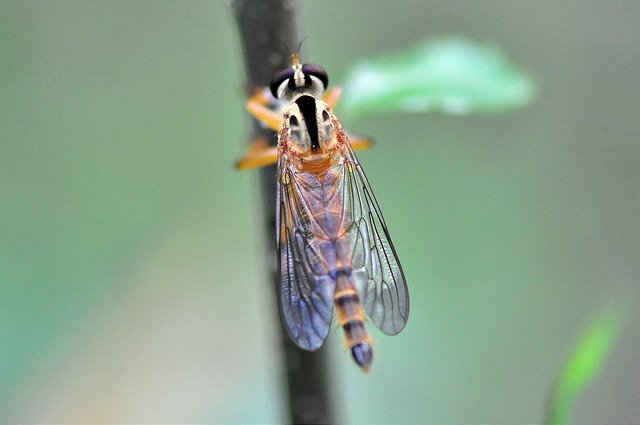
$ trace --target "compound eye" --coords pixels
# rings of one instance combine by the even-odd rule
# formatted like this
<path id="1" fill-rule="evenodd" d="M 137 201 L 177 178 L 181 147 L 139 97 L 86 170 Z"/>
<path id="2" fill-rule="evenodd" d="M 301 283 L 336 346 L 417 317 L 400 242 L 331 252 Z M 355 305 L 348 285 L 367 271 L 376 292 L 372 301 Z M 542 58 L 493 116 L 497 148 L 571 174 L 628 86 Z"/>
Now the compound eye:
<path id="1" fill-rule="evenodd" d="M 302 72 L 306 75 L 314 76 L 320 80 L 323 84 L 325 90 L 328 85 L 328 76 L 325 70 L 320 66 L 316 64 L 304 64 L 302 67 Z"/>
<path id="2" fill-rule="evenodd" d="M 284 82 L 288 80 L 294 76 L 294 70 L 291 66 L 280 71 L 275 75 L 271 81 L 270 86 L 270 90 L 273 96 L 276 98 L 278 97 L 278 89 Z"/>

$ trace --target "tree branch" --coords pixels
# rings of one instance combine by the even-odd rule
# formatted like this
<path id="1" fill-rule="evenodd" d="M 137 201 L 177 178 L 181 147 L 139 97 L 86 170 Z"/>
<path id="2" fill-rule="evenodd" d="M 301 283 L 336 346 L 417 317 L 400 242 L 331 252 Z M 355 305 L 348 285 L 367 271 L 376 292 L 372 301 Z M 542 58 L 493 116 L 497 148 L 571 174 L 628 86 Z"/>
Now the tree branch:
<path id="1" fill-rule="evenodd" d="M 241 37 L 245 64 L 248 90 L 268 85 L 273 74 L 291 64 L 288 49 L 293 49 L 301 39 L 298 25 L 299 19 L 297 2 L 290 0 L 235 0 L 231 2 Z M 292 342 L 283 326 L 280 326 L 280 342 L 284 374 L 282 378 L 287 390 L 290 418 L 293 423 L 334 423 L 329 387 L 329 375 L 326 368 L 327 362 L 325 351 L 309 352 L 300 349 Z M 273 306 L 278 305 L 278 288 L 280 284 L 280 277 L 277 272 L 275 249 L 275 239 L 276 173 L 275 166 L 260 169 L 260 183 L 265 221 L 266 254 L 270 280 L 273 291 Z M 252 140 L 260 135 L 275 144 L 276 140 L 274 132 L 261 127 L 256 120 L 253 120 Z"/>

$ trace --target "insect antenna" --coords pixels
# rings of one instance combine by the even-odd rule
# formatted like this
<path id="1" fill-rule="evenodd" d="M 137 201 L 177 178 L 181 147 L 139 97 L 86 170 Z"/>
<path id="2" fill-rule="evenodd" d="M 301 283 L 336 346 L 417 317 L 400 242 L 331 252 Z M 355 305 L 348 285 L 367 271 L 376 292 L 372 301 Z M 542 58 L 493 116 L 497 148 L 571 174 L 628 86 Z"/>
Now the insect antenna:
<path id="1" fill-rule="evenodd" d="M 289 53 L 292 59 L 293 65 L 298 65 L 299 63 L 299 54 L 301 49 L 304 42 L 308 37 L 309 36 L 305 36 L 298 44 L 296 49 L 293 52 L 290 48 L 286 47 L 285 48 Z"/>
<path id="2" fill-rule="evenodd" d="M 299 54 L 301 49 L 304 42 L 308 37 L 308 35 L 305 35 L 303 39 L 298 43 L 297 50 L 296 48 L 295 54 Z M 294 53 L 293 51 L 292 54 Z"/>

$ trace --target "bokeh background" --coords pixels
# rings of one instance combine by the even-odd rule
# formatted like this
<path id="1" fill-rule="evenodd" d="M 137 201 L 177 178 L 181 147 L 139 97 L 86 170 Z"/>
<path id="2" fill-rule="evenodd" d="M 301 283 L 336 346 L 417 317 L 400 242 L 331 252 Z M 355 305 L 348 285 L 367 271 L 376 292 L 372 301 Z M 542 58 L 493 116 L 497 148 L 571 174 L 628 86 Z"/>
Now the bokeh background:
<path id="1" fill-rule="evenodd" d="M 257 172 L 236 173 L 231 166 L 245 148 L 249 122 L 244 110 L 243 69 L 238 36 L 228 5 L 220 1 L 173 2 L 174 1 L 0 1 L 0 400 L 0 422 L 280 422 L 285 420 L 279 377 L 282 366 L 275 344 L 278 316 L 265 277 Z M 574 420 L 583 423 L 631 423 L 640 419 L 640 245 L 640 2 L 538 1 L 438 1 L 418 2 L 302 2 L 306 50 L 327 69 L 333 82 L 340 82 L 356 60 L 402 50 L 432 36 L 461 35 L 500 46 L 513 61 L 536 77 L 540 96 L 531 106 L 501 115 L 386 114 L 345 122 L 347 129 L 376 137 L 376 149 L 359 154 L 383 209 L 410 284 L 413 310 L 406 331 L 392 339 L 374 331 L 377 355 L 372 375 L 365 376 L 353 365 L 336 329 L 327 348 L 332 360 L 334 393 L 341 423 L 541 422 L 557 375 L 589 321 L 615 297 L 624 311 L 624 325 L 602 371 L 576 402 Z"/>

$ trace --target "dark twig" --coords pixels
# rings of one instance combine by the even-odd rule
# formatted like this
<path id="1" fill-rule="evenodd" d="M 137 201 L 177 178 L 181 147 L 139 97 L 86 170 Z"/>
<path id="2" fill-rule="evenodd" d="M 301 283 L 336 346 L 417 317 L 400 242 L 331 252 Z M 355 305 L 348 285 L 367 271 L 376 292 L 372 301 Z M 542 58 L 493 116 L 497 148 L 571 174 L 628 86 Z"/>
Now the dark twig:
<path id="1" fill-rule="evenodd" d="M 293 49 L 301 39 L 298 24 L 298 3 L 291 0 L 234 0 L 231 4 L 235 15 L 242 41 L 248 89 L 267 86 L 274 73 L 291 64 L 288 49 Z M 281 325 L 281 345 L 285 375 L 283 379 L 288 387 L 289 412 L 293 423 L 333 423 L 327 368 L 327 360 L 323 350 L 311 353 L 300 349 L 292 343 L 285 330 Z M 263 212 L 266 229 L 268 274 L 274 291 L 272 306 L 277 306 L 277 286 L 281 283 L 276 269 L 275 242 L 276 171 L 274 166 L 260 169 L 260 180 Z M 252 138 L 262 136 L 275 143 L 276 139 L 274 132 L 263 128 L 254 120 Z"/>

